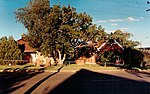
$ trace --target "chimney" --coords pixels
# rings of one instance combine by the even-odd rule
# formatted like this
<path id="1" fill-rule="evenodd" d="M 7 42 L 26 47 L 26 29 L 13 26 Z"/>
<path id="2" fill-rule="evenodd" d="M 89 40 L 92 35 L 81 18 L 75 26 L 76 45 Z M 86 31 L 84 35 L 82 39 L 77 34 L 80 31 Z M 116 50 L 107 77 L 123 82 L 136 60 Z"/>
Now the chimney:
<path id="1" fill-rule="evenodd" d="M 25 40 L 26 35 L 23 33 L 22 35 L 22 39 Z"/>

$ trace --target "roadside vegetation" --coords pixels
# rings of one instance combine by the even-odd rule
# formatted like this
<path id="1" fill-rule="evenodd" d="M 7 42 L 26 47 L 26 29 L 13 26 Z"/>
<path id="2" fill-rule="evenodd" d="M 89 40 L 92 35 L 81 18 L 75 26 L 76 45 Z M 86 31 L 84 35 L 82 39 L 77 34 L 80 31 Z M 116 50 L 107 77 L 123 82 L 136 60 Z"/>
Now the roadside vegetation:
<path id="1" fill-rule="evenodd" d="M 117 70 L 120 68 L 116 67 L 107 67 L 99 66 L 98 64 L 94 65 L 75 65 L 77 64 L 63 65 L 52 66 L 46 67 L 37 67 L 31 64 L 27 64 L 25 65 L 13 65 L 15 66 L 2 65 L 0 66 L 0 70 L 3 72 L 30 72 L 28 71 L 32 72 L 33 70 L 33 72 L 37 71 L 35 72 L 46 71 L 59 71 L 57 70 L 62 71 L 69 71 L 67 72 L 72 71 L 77 71 L 81 69 L 86 69 L 91 70 L 95 71 L 94 70 L 98 71 L 101 70 Z"/>
<path id="2" fill-rule="evenodd" d="M 22 52 L 20 48 L 19 50 L 19 45 L 17 43 L 14 39 L 13 36 L 9 36 L 11 37 L 6 38 L 8 37 L 4 37 L 0 38 L 0 65 L 9 65 L 10 63 L 14 65 L 19 64 L 17 63 L 19 62 L 15 61 L 12 63 L 13 60 L 22 60 L 23 52 Z"/>

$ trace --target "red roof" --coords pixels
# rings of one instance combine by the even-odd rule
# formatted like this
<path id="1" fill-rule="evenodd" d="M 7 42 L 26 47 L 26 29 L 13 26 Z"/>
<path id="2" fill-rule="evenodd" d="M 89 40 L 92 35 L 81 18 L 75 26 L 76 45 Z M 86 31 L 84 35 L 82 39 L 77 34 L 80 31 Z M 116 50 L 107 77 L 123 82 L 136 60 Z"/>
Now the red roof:
<path id="1" fill-rule="evenodd" d="M 115 39 L 113 43 L 105 42 L 102 44 L 101 45 L 101 46 L 97 48 L 97 50 L 102 52 L 102 53 L 106 51 L 111 51 L 118 50 L 119 52 L 123 52 L 124 48 L 116 41 L 115 42 Z"/>
<path id="2" fill-rule="evenodd" d="M 17 43 L 21 45 L 24 44 L 25 45 L 25 49 L 24 52 L 35 52 L 35 49 L 30 46 L 29 45 L 27 41 L 23 39 L 19 39 L 18 41 L 17 39 Z"/>

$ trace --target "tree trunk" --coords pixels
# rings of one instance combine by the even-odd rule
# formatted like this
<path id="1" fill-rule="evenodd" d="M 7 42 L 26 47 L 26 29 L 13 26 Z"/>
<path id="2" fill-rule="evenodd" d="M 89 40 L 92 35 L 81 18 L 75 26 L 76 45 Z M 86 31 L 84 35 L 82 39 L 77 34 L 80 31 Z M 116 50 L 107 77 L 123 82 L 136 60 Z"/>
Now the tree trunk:
<path id="1" fill-rule="evenodd" d="M 107 67 L 107 62 L 105 60 L 104 67 Z"/>
<path id="2" fill-rule="evenodd" d="M 46 58 L 46 65 L 44 66 L 50 66 L 50 58 Z"/>
<path id="3" fill-rule="evenodd" d="M 36 66 L 39 67 L 40 65 L 40 60 L 38 59 L 36 59 Z"/>
<path id="4" fill-rule="evenodd" d="M 61 55 L 62 55 L 59 50 L 57 50 L 59 55 L 59 57 L 57 59 L 58 64 L 63 64 L 64 61 L 66 57 L 66 55 L 65 53 L 62 60 Z"/>
<path id="5" fill-rule="evenodd" d="M 50 57 L 50 65 L 54 65 L 55 61 L 53 57 Z"/>

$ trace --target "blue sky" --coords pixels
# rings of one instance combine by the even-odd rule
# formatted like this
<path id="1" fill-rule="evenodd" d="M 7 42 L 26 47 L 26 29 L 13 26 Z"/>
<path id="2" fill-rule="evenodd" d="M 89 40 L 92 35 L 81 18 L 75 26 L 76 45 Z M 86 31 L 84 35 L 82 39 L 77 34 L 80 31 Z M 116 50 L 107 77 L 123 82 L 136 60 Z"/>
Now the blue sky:
<path id="1" fill-rule="evenodd" d="M 150 47 L 150 11 L 148 12 L 145 11 L 149 8 L 150 8 L 150 3 L 148 6 L 147 2 L 146 4 L 147 0 L 51 0 L 50 3 L 51 7 L 54 4 L 66 5 L 65 6 L 69 4 L 77 9 L 77 12 L 85 12 L 90 15 L 93 19 L 93 23 L 98 25 L 102 25 L 102 27 L 106 29 L 104 30 L 109 33 L 114 31 L 115 30 L 119 29 L 133 34 L 132 40 L 136 40 L 141 42 L 142 43 L 142 47 Z M 18 23 L 16 23 L 16 21 L 14 13 L 18 8 L 26 6 L 27 2 L 31 1 L 29 0 L 0 0 L 0 37 L 4 36 L 8 36 L 12 35 L 16 40 L 20 38 L 22 33 L 26 33 L 27 31 L 22 24 Z"/>

